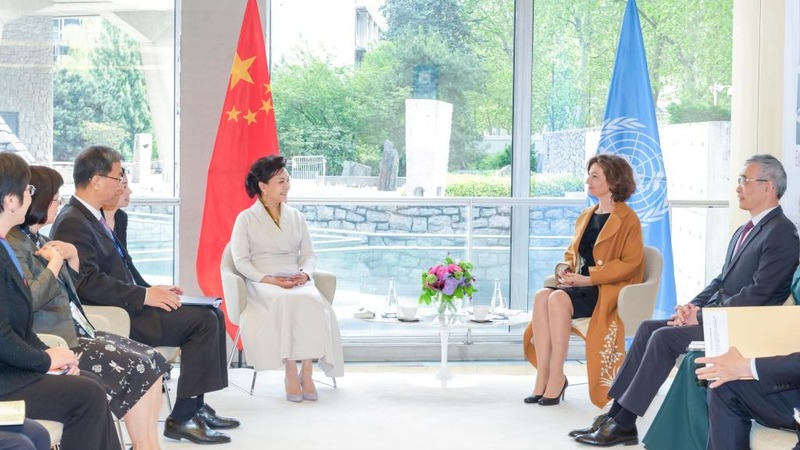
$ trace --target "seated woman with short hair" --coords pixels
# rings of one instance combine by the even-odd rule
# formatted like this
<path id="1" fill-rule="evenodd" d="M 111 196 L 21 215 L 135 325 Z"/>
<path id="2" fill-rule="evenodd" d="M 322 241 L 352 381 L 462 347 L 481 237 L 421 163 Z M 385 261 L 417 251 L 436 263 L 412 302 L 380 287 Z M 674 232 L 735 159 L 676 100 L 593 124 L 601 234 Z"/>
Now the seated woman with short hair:
<path id="1" fill-rule="evenodd" d="M 638 216 L 625 202 L 635 191 L 635 180 L 632 168 L 623 157 L 601 153 L 588 161 L 586 182 L 589 194 L 598 200 L 597 204 L 585 209 L 576 220 L 575 233 L 564 257 L 567 269 L 557 273 L 557 286 L 544 288 L 536 292 L 533 301 L 533 317 L 523 336 L 523 346 L 527 358 L 537 369 L 536 380 L 532 395 L 524 398 L 524 402 L 546 406 L 557 405 L 564 396 L 568 383 L 564 370 L 573 318 L 591 317 L 586 337 L 586 355 L 590 397 L 593 403 L 601 407 L 608 401 L 607 392 L 614 374 L 624 358 L 624 327 L 617 313 L 617 302 L 620 290 L 627 285 L 642 282 L 644 271 L 644 249 L 641 225 Z"/>

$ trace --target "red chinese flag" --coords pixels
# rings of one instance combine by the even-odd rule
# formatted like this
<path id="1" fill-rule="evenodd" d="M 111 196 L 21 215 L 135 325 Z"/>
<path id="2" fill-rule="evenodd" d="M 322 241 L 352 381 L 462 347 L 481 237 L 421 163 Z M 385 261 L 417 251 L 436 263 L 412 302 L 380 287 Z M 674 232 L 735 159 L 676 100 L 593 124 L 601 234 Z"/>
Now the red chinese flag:
<path id="1" fill-rule="evenodd" d="M 250 206 L 254 200 L 245 195 L 244 180 L 251 164 L 260 157 L 279 153 L 270 82 L 262 27 L 256 0 L 248 0 L 243 20 L 209 168 L 203 216 L 196 262 L 197 279 L 204 294 L 210 296 L 222 296 L 220 265 L 222 252 L 230 237 L 233 225 L 238 213 Z M 236 327 L 227 320 L 227 331 L 231 337 L 235 336 Z"/>

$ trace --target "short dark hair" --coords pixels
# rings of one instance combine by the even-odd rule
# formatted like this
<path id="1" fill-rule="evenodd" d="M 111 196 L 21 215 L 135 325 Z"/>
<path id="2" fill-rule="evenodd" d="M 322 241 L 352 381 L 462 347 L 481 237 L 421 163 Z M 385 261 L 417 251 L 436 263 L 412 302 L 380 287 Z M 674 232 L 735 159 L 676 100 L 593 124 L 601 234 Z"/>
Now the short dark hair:
<path id="1" fill-rule="evenodd" d="M 117 151 L 110 147 L 99 145 L 94 145 L 85 148 L 78 154 L 74 161 L 73 179 L 75 186 L 81 188 L 86 186 L 91 178 L 96 175 L 106 175 L 111 172 L 113 164 L 122 161 L 122 155 Z"/>
<path id="2" fill-rule="evenodd" d="M 3 151 L 0 155 L 0 212 L 4 212 L 4 199 L 9 195 L 13 195 L 22 201 L 26 189 L 30 179 L 30 171 L 28 165 L 23 158 L 13 153 Z"/>
<path id="3" fill-rule="evenodd" d="M 49 167 L 35 165 L 30 167 L 30 184 L 36 187 L 36 193 L 26 214 L 23 224 L 25 226 L 45 224 L 47 221 L 49 209 L 54 196 L 58 193 L 59 189 L 63 184 L 63 178 L 60 173 Z"/>
<path id="4" fill-rule="evenodd" d="M 286 167 L 285 158 L 278 155 L 271 155 L 271 156 L 259 158 L 251 166 L 250 170 L 245 179 L 245 188 L 247 193 L 250 198 L 260 194 L 259 182 L 266 183 L 273 177 Z"/>
<path id="5" fill-rule="evenodd" d="M 636 186 L 633 170 L 627 160 L 619 156 L 611 154 L 600 154 L 591 158 L 588 162 L 586 168 L 588 172 L 593 164 L 599 165 L 602 169 L 611 193 L 611 197 L 614 202 L 624 202 L 634 193 Z"/>

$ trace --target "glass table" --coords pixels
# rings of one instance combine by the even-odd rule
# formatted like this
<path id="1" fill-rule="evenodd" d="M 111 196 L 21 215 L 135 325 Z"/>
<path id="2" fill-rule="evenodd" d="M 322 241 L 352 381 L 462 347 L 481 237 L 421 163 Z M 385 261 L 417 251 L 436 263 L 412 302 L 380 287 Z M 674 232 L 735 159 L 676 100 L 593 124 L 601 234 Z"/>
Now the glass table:
<path id="1" fill-rule="evenodd" d="M 530 320 L 530 313 L 517 310 L 508 310 L 500 314 L 490 314 L 485 321 L 472 321 L 472 315 L 467 312 L 463 312 L 459 314 L 441 317 L 435 313 L 429 313 L 423 308 L 414 321 L 402 320 L 395 318 L 386 318 L 378 316 L 370 319 L 361 319 L 367 322 L 400 325 L 406 327 L 429 328 L 438 330 L 441 350 L 440 365 L 435 378 L 437 386 L 448 387 L 448 383 L 455 379 L 449 369 L 448 362 L 449 337 L 453 329 L 475 329 L 483 327 L 512 326 L 527 324 Z"/>

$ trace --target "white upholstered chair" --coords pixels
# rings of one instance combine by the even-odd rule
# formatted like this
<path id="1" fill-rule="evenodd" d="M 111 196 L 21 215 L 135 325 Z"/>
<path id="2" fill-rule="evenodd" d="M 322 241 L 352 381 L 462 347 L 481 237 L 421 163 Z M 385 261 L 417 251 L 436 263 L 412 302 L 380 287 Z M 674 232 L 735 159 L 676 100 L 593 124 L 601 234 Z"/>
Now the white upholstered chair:
<path id="1" fill-rule="evenodd" d="M 130 317 L 127 312 L 122 308 L 114 306 L 102 306 L 84 305 L 83 307 L 89 321 L 94 325 L 96 329 L 126 337 L 129 337 L 130 331 Z M 155 348 L 168 361 L 173 361 L 177 356 L 179 352 L 179 347 L 161 346 Z M 165 380 L 163 387 L 165 396 L 169 410 L 172 411 L 172 404 L 168 386 Z"/>
<path id="2" fill-rule="evenodd" d="M 247 292 L 245 278 L 236 270 L 230 248 L 230 244 L 226 244 L 221 261 L 221 273 L 223 292 L 228 319 L 233 324 L 240 327 L 240 317 L 247 307 Z M 336 289 L 337 280 L 335 274 L 317 269 L 312 275 L 315 285 L 325 299 L 332 305 Z M 237 345 L 241 338 L 241 327 L 239 328 L 235 337 L 228 363 L 229 367 L 236 353 Z M 254 371 L 249 394 L 253 394 L 257 373 Z M 336 388 L 336 380 L 332 377 L 332 386 Z"/>
<path id="3" fill-rule="evenodd" d="M 660 251 L 654 247 L 644 246 L 644 279 L 642 283 L 634 284 L 623 287 L 620 291 L 617 304 L 618 314 L 624 325 L 625 337 L 633 337 L 642 321 L 651 319 L 655 308 L 663 266 L 663 259 Z M 572 320 L 573 333 L 581 337 L 585 338 L 591 318 L 578 318 Z M 552 286 L 556 284 L 554 276 L 549 276 L 545 281 L 544 286 Z"/>
<path id="4" fill-rule="evenodd" d="M 58 449 L 63 431 L 63 425 L 61 422 L 46 420 L 35 420 L 46 428 L 50 436 L 50 440 L 52 448 Z M 49 347 L 61 347 L 65 348 L 68 347 L 67 342 L 59 336 L 50 334 L 40 333 L 36 335 Z"/>

